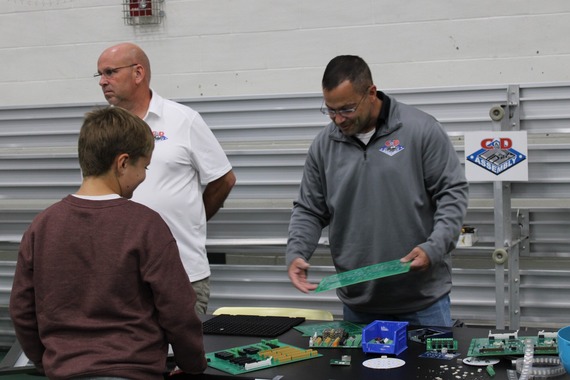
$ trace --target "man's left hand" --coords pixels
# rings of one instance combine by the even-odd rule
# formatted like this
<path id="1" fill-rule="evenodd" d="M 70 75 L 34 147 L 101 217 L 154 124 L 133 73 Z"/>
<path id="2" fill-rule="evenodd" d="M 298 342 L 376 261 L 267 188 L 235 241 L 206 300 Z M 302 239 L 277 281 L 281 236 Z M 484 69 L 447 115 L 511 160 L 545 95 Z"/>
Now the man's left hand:
<path id="1" fill-rule="evenodd" d="M 430 260 L 426 252 L 422 249 L 416 246 L 412 251 L 400 260 L 400 261 L 404 263 L 412 261 L 411 262 L 410 270 L 415 271 L 427 270 L 430 266 Z"/>

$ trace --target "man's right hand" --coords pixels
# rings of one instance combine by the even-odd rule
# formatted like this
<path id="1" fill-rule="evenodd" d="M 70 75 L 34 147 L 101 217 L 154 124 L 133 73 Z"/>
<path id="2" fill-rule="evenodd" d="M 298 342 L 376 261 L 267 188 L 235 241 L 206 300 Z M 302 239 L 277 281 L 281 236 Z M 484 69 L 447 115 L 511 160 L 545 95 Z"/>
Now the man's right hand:
<path id="1" fill-rule="evenodd" d="M 301 291 L 305 293 L 316 289 L 318 285 L 309 282 L 307 276 L 308 278 L 308 269 L 310 266 L 303 258 L 297 258 L 293 260 L 288 269 L 288 274 L 291 281 L 294 286 Z"/>

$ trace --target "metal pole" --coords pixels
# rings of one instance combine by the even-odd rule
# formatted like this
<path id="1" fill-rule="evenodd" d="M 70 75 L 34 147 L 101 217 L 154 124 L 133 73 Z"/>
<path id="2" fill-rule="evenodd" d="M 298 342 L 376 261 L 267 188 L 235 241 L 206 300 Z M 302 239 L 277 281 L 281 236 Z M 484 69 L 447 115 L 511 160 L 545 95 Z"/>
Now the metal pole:
<path id="1" fill-rule="evenodd" d="M 513 233 L 511 221 L 511 214 L 509 211 L 509 227 L 505 235 L 505 243 L 510 244 L 510 249 L 508 257 L 508 272 L 509 294 L 509 329 L 518 330 L 520 326 L 520 271 L 519 262 L 521 241 L 513 242 Z M 520 130 L 520 107 L 518 107 L 520 102 L 520 93 L 518 85 L 510 85 L 508 89 L 508 122 L 503 124 L 503 128 L 507 130 L 514 131 Z M 509 210 L 511 207 L 511 188 L 509 185 L 508 201 L 509 199 Z M 520 220 L 517 219 L 517 224 L 520 224 Z"/>
<path id="2" fill-rule="evenodd" d="M 496 299 L 496 327 L 503 330 L 505 326 L 505 269 L 504 264 L 508 259 L 509 325 L 510 329 L 518 329 L 520 324 L 520 315 L 519 292 L 520 283 L 519 268 L 519 251 L 520 241 L 513 244 L 511 208 L 511 183 L 495 181 L 493 187 L 495 212 L 494 214 L 495 250 L 492 255 L 495 263 Z M 504 105 L 492 107 L 489 115 L 493 121 L 493 131 L 511 131 L 520 130 L 519 87 L 515 85 L 509 85 L 507 92 L 507 103 Z"/>
<path id="3" fill-rule="evenodd" d="M 496 329 L 505 329 L 505 281 L 504 264 L 507 258 L 508 254 L 507 250 L 510 244 L 508 237 L 511 228 L 510 197 L 510 183 L 496 181 L 493 183 L 495 206 L 494 220 L 495 250 L 492 255 L 495 263 L 496 299 Z"/>

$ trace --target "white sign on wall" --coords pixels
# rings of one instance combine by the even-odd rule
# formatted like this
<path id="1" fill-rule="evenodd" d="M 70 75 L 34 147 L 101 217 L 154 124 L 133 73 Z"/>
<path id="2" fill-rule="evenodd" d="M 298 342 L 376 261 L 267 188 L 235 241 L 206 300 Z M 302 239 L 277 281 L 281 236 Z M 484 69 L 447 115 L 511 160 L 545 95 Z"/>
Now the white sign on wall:
<path id="1" fill-rule="evenodd" d="M 527 135 L 526 131 L 503 132 L 499 131 L 477 131 L 477 132 L 465 132 L 465 168 L 467 180 L 471 182 L 510 181 L 528 181 L 528 158 Z"/>

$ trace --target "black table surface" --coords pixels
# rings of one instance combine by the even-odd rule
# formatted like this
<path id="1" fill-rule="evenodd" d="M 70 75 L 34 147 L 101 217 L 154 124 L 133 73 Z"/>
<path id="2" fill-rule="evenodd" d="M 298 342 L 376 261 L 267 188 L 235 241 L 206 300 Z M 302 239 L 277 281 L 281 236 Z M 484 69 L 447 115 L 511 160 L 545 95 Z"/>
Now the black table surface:
<path id="1" fill-rule="evenodd" d="M 286 379 L 337 380 L 399 379 L 408 380 L 481 380 L 485 379 L 508 380 L 507 369 L 513 369 L 512 358 L 502 357 L 501 361 L 493 366 L 495 374 L 492 378 L 483 367 L 466 365 L 462 361 L 467 355 L 472 338 L 487 338 L 490 330 L 488 327 L 456 327 L 452 329 L 454 339 L 458 341 L 458 350 L 461 355 L 451 360 L 422 358 L 418 356 L 426 352 L 425 344 L 407 340 L 407 349 L 397 356 L 392 354 L 386 356 L 403 360 L 406 364 L 401 367 L 392 369 L 370 369 L 361 364 L 366 360 L 383 356 L 383 354 L 366 353 L 360 348 L 314 348 L 323 356 L 234 376 L 210 367 L 201 376 L 183 375 L 170 376 L 171 379 L 182 380 L 243 378 L 269 380 Z M 255 344 L 266 338 L 242 336 L 227 336 L 206 334 L 204 338 L 206 352 L 213 352 L 241 346 Z M 305 349 L 309 349 L 309 338 L 297 330 L 293 329 L 276 338 L 282 343 Z M 340 360 L 343 355 L 351 356 L 351 366 L 330 365 L 331 359 Z M 518 337 L 537 335 L 539 329 L 519 329 Z M 570 380 L 570 374 L 554 378 L 558 380 Z M 319 323 L 318 321 L 305 321 L 303 325 Z M 408 326 L 408 331 L 417 328 Z M 556 330 L 544 329 L 548 331 Z"/>

